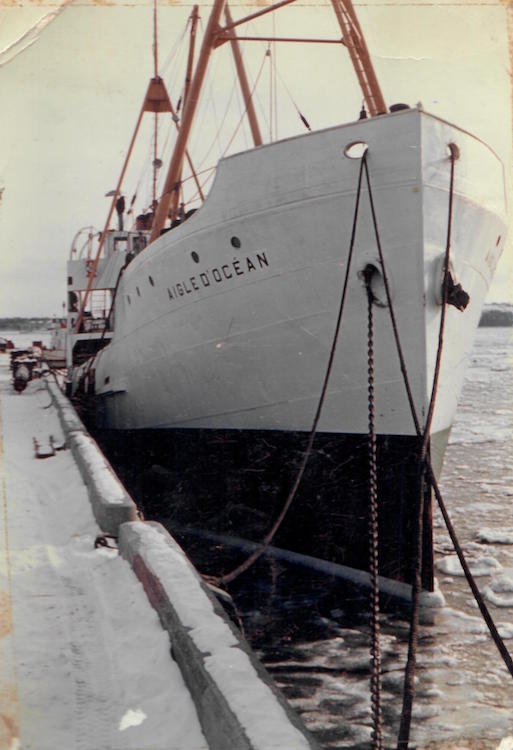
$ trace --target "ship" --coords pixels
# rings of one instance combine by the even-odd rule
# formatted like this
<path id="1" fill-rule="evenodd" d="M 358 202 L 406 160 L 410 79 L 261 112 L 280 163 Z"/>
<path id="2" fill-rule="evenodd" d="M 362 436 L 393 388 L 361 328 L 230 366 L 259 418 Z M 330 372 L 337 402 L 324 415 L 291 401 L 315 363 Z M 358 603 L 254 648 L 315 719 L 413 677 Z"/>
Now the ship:
<path id="1" fill-rule="evenodd" d="M 128 230 L 123 225 L 122 173 L 103 232 L 88 228 L 75 238 L 68 264 L 68 393 L 85 404 L 105 442 L 148 457 L 148 464 L 164 462 L 169 479 L 167 499 L 171 523 L 259 543 L 273 525 L 300 474 L 292 505 L 271 539 L 275 547 L 357 569 L 369 569 L 369 422 L 375 444 L 380 574 L 411 583 L 415 561 L 418 507 L 422 507 L 422 584 L 433 588 L 432 489 L 424 480 L 426 453 L 438 477 L 485 296 L 505 242 L 507 222 L 504 167 L 494 151 L 471 133 L 423 110 L 422 106 L 385 105 L 353 7 L 345 0 L 333 0 L 333 7 L 362 89 L 365 107 L 352 122 L 263 144 L 238 48 L 237 26 L 283 5 L 267 6 L 235 22 L 222 0 L 215 0 L 189 86 L 166 183 L 148 211 Z M 255 146 L 220 159 L 211 189 L 200 207 L 190 211 L 179 202 L 189 134 L 209 59 L 216 45 L 232 44 Z M 156 68 L 141 111 L 178 117 Z M 109 226 L 117 210 L 118 228 Z"/>

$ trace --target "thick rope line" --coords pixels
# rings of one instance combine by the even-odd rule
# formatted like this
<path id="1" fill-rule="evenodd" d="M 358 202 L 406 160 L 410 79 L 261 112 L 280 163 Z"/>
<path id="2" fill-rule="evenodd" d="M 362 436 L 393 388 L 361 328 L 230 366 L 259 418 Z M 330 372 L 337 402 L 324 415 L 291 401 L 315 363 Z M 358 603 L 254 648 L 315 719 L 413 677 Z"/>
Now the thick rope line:
<path id="1" fill-rule="evenodd" d="M 457 555 L 475 599 L 482 615 L 489 629 L 492 638 L 508 670 L 513 678 L 513 660 L 502 638 L 499 633 L 485 602 L 466 561 L 465 557 L 447 510 L 430 462 L 427 467 L 427 474 L 436 497 L 449 534 Z"/>
<path id="2" fill-rule="evenodd" d="M 459 154 L 455 144 L 451 143 L 449 145 L 451 166 L 450 171 L 449 200 L 447 230 L 446 246 L 443 271 L 443 288 L 438 343 L 436 359 L 429 406 L 424 433 L 421 455 L 423 460 L 427 454 L 427 450 L 430 434 L 430 430 L 434 412 L 442 358 L 449 283 L 450 257 L 452 224 L 454 193 L 455 163 Z"/>
<path id="3" fill-rule="evenodd" d="M 366 159 L 364 165 L 375 235 L 383 278 L 389 312 L 401 368 L 414 425 L 418 436 L 422 434 L 410 385 L 404 355 L 400 341 L 397 323 L 391 299 L 391 293 L 385 266 L 373 197 L 368 166 Z"/>
<path id="4" fill-rule="evenodd" d="M 230 583 L 247 570 L 259 559 L 271 542 L 279 528 L 295 497 L 311 454 L 312 449 L 326 395 L 334 360 L 340 331 L 347 293 L 351 263 L 353 255 L 360 202 L 363 170 L 365 158 L 361 159 L 351 237 L 343 288 L 327 367 L 322 388 L 308 442 L 301 464 L 292 487 L 280 513 L 270 530 L 258 548 L 241 564 L 230 572 L 219 577 L 203 576 L 206 581 L 219 585 Z"/>
<path id="5" fill-rule="evenodd" d="M 371 678 L 370 682 L 372 719 L 373 723 L 372 744 L 374 750 L 382 750 L 383 744 L 381 700 L 381 660 L 379 616 L 380 612 L 379 591 L 379 538 L 378 515 L 377 472 L 374 385 L 374 334 L 373 311 L 374 297 L 371 287 L 371 275 L 367 268 L 364 274 L 367 295 L 368 327 L 368 443 L 369 469 L 369 567 L 371 584 L 370 605 L 371 647 Z"/>
<path id="6" fill-rule="evenodd" d="M 441 311 L 437 351 L 429 406 L 425 425 L 420 458 L 422 469 L 419 491 L 416 525 L 416 555 L 412 586 L 412 600 L 408 651 L 403 691 L 403 701 L 397 746 L 398 750 L 403 750 L 408 747 L 410 735 L 413 705 L 415 694 L 415 683 L 416 661 L 418 644 L 419 616 L 423 554 L 423 520 L 426 466 L 425 462 L 429 443 L 430 433 L 436 400 L 442 356 L 447 303 L 452 225 L 454 190 L 455 164 L 457 157 L 457 150 L 454 144 L 450 144 L 450 158 L 451 164 L 450 173 L 447 233 L 444 266 L 442 307 Z"/>
<path id="7" fill-rule="evenodd" d="M 466 561 L 460 544 L 446 508 L 429 458 L 426 456 L 425 460 L 427 477 L 432 487 L 454 547 L 468 583 L 489 630 L 491 636 L 508 670 L 513 678 L 513 661 L 505 644 L 497 629 Z M 396 320 L 382 251 L 368 167 L 365 160 L 365 170 L 372 215 L 384 285 L 398 354 L 405 387 L 417 436 L 423 438 L 423 433 L 421 429 L 414 403 Z"/>

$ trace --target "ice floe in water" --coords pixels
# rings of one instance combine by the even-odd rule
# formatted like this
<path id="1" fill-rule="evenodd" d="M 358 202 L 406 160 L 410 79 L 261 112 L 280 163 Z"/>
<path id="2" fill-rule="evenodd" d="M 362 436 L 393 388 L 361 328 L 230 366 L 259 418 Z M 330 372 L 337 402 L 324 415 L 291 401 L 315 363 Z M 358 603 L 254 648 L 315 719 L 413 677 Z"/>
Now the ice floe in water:
<path id="1" fill-rule="evenodd" d="M 501 637 L 505 640 L 513 639 L 513 624 L 499 624 L 498 630 Z M 499 681 L 500 682 L 499 678 L 497 678 Z"/>
<path id="2" fill-rule="evenodd" d="M 477 532 L 477 538 L 482 542 L 492 544 L 498 544 L 513 545 L 513 530 L 509 529 L 497 529 L 483 528 Z"/>
<path id="3" fill-rule="evenodd" d="M 468 563 L 471 573 L 476 577 L 490 575 L 495 571 L 502 569 L 502 565 L 495 558 L 487 556 L 483 556 L 473 560 L 469 560 Z M 461 566 L 457 555 L 449 555 L 436 562 L 436 568 L 441 572 L 453 576 L 463 576 L 464 572 Z"/>
<path id="4" fill-rule="evenodd" d="M 513 577 L 505 574 L 500 574 L 502 575 L 495 576 L 490 583 L 491 589 L 496 593 L 513 593 Z"/>
<path id="5" fill-rule="evenodd" d="M 489 585 L 483 590 L 483 597 L 489 602 L 493 604 L 498 607 L 513 607 L 513 593 L 507 596 L 496 593 Z"/>
<path id="6" fill-rule="evenodd" d="M 487 627 L 482 617 L 469 614 L 465 612 L 448 607 L 444 612 L 444 618 L 450 626 L 452 630 L 462 633 L 473 634 L 481 634 L 487 632 Z"/>

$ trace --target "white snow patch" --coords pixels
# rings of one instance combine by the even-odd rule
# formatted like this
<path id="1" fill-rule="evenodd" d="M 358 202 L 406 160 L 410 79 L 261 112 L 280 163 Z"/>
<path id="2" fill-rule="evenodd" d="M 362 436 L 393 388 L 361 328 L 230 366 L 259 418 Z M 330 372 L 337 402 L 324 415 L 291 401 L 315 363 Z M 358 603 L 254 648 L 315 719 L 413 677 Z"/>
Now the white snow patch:
<path id="1" fill-rule="evenodd" d="M 263 745 L 308 750 L 309 743 L 301 732 L 291 725 L 284 709 L 278 702 L 268 686 L 260 679 L 247 654 L 241 649 L 235 636 L 225 621 L 215 613 L 212 603 L 201 586 L 199 578 L 186 559 L 181 549 L 172 540 L 150 526 L 137 523 L 137 532 L 143 542 L 145 563 L 162 583 L 182 623 L 190 629 L 190 636 L 198 648 L 205 655 L 205 665 L 224 694 L 250 740 L 257 746 Z"/>
<path id="2" fill-rule="evenodd" d="M 434 578 L 434 589 L 432 592 L 422 591 L 420 597 L 420 607 L 427 609 L 438 609 L 444 607 L 446 603 L 444 595 L 440 589 L 438 579 Z"/>
<path id="3" fill-rule="evenodd" d="M 6 525 L 5 533 L 0 534 L 0 551 L 8 543 L 12 597 L 12 620 L 17 663 L 17 688 L 20 707 L 20 739 L 13 740 L 6 750 L 89 747 L 115 747 L 119 750 L 169 750 L 170 746 L 184 750 L 207 750 L 192 699 L 177 665 L 171 657 L 169 640 L 132 569 L 114 550 L 94 549 L 94 540 L 100 531 L 92 514 L 88 495 L 71 451 L 63 451 L 45 461 L 34 460 L 32 438 L 34 425 L 45 434 L 59 435 L 59 420 L 54 406 L 43 410 L 37 395 L 27 389 L 20 398 L 11 389 L 7 366 L 0 360 L 1 411 L 5 453 L 0 458 L 0 470 L 4 476 L 7 505 L 2 520 Z M 7 573 L 4 553 L 0 554 L 0 578 Z"/>
<path id="4" fill-rule="evenodd" d="M 513 750 L 513 736 L 509 736 L 502 739 L 496 749 L 497 750 Z"/>
<path id="5" fill-rule="evenodd" d="M 119 731 L 124 731 L 129 728 L 141 725 L 145 720 L 147 716 L 143 710 L 139 709 L 134 709 L 136 710 L 128 709 L 122 718 L 119 725 Z"/>
<path id="6" fill-rule="evenodd" d="M 106 502 L 114 504 L 124 503 L 126 499 L 126 495 L 121 485 L 100 452 L 95 442 L 88 435 L 77 432 L 73 438 L 78 445 L 84 461 L 87 465 L 88 469 L 93 481 L 102 497 Z"/>

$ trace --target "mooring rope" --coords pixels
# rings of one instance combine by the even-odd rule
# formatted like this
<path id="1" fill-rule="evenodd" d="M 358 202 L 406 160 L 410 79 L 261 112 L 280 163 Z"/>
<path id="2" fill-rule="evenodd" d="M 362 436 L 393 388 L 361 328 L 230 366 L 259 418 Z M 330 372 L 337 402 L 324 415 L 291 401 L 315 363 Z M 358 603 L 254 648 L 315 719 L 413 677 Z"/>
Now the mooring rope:
<path id="1" fill-rule="evenodd" d="M 442 306 L 440 320 L 437 351 L 430 399 L 420 454 L 421 472 L 416 521 L 416 533 L 415 538 L 416 546 L 412 585 L 412 599 L 407 661 L 405 671 L 403 694 L 403 701 L 397 746 L 398 750 L 408 748 L 415 691 L 415 678 L 418 643 L 420 597 L 422 585 L 423 541 L 423 524 L 426 469 L 426 459 L 437 394 L 443 347 L 447 304 L 453 208 L 455 171 L 455 163 L 458 157 L 457 147 L 452 142 L 449 146 L 450 152 L 450 172 L 448 213 L 446 243 L 444 261 Z"/>
<path id="2" fill-rule="evenodd" d="M 348 286 L 351 263 L 353 255 L 360 202 L 364 160 L 362 159 L 359 172 L 352 229 L 344 282 L 328 362 L 320 395 L 307 446 L 304 452 L 301 464 L 293 484 L 280 513 L 259 547 L 242 563 L 229 573 L 219 576 L 201 575 L 205 580 L 216 585 L 223 585 L 231 582 L 248 569 L 259 559 L 271 542 L 282 523 L 296 495 L 312 451 L 313 445 L 324 403 L 331 374 L 341 327 Z"/>
<path id="3" fill-rule="evenodd" d="M 364 165 L 375 234 L 387 302 L 403 379 L 417 436 L 423 440 L 423 449 L 425 443 L 424 468 L 425 475 L 433 490 L 453 545 L 468 583 L 495 644 L 508 670 L 513 678 L 513 661 L 503 640 L 500 635 L 467 563 L 441 494 L 427 450 L 429 435 L 429 428 L 425 431 L 421 430 L 413 398 L 403 351 L 399 335 L 383 254 L 367 161 L 365 160 Z M 400 735 L 398 747 L 402 750 L 408 747 L 409 739 L 406 739 L 406 722 L 403 730 L 404 738 Z M 457 148 L 451 148 L 451 179 L 454 180 L 454 162 L 457 157 Z M 444 278 L 444 304 L 448 287 L 449 265 L 447 261 Z M 452 198 L 450 195 L 450 211 L 447 242 L 450 247 L 450 225 L 452 221 Z M 443 328 L 441 324 L 439 336 L 439 349 L 443 343 Z M 413 606 L 419 606 L 413 602 L 415 595 L 415 580 L 412 589 L 412 599 Z M 420 516 L 422 516 L 423 508 L 419 508 Z"/>

